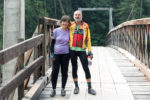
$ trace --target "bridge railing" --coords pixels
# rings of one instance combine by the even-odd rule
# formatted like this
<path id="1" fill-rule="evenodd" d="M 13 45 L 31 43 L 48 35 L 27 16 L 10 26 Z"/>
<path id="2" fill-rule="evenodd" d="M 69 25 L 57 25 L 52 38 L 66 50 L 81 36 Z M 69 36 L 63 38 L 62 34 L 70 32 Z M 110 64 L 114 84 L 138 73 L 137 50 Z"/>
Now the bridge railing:
<path id="1" fill-rule="evenodd" d="M 0 65 L 2 65 L 6 63 L 16 57 L 18 57 L 17 63 L 16 63 L 18 67 L 17 68 L 16 74 L 5 84 L 1 87 L 0 88 L 0 100 L 3 100 L 9 98 L 9 96 L 18 86 L 18 100 L 21 100 L 24 96 L 25 95 L 24 91 L 25 85 L 25 81 L 30 75 L 34 73 L 34 82 L 40 78 L 38 77 L 45 76 L 45 72 L 47 69 L 48 68 L 45 62 L 46 62 L 47 58 L 49 59 L 50 49 L 50 43 L 51 35 L 50 35 L 53 29 L 58 26 L 58 20 L 53 19 L 44 17 L 39 19 L 38 28 L 38 30 L 36 30 L 36 36 L 27 40 L 21 42 L 8 48 L 4 49 L 0 51 Z M 27 65 L 27 63 L 26 63 L 29 58 L 29 55 L 24 54 L 31 51 L 34 50 L 34 61 Z"/>
<path id="2" fill-rule="evenodd" d="M 144 19 L 140 19 L 128 21 L 121 24 L 110 31 L 107 36 L 107 45 L 113 45 L 124 49 L 128 51 L 132 54 L 143 63 L 147 66 L 150 67 L 150 18 L 142 18 Z"/>

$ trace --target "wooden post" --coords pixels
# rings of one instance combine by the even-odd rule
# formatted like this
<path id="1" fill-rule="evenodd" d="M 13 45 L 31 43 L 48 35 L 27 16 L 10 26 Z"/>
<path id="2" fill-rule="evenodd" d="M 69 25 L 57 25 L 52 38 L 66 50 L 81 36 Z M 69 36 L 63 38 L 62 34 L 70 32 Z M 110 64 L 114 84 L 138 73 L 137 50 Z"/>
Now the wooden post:
<path id="1" fill-rule="evenodd" d="M 49 24 L 48 29 L 48 67 L 50 67 L 50 47 L 51 35 L 51 26 Z"/>
<path id="2" fill-rule="evenodd" d="M 52 68 L 53 70 L 53 61 L 55 61 L 51 59 L 50 61 L 50 65 Z M 51 31 L 52 33 L 55 27 L 53 24 L 51 27 Z M 50 52 L 51 53 L 51 49 Z M 51 42 L 51 41 L 50 40 L 50 42 Z M 50 44 L 51 46 L 51 43 Z M 51 55 L 52 54 L 50 54 L 50 55 Z"/>
<path id="3" fill-rule="evenodd" d="M 22 54 L 18 57 L 18 72 L 22 69 L 24 68 L 24 53 Z M 22 84 L 18 86 L 18 100 L 21 100 L 23 98 L 24 94 L 24 81 Z M 19 39 L 19 42 L 23 41 L 25 39 Z"/>
<path id="4" fill-rule="evenodd" d="M 24 95 L 24 81 L 22 84 L 18 86 L 18 100 L 21 100 Z M 19 70 L 23 69 L 24 67 L 24 55 L 23 53 L 20 57 L 19 55 L 19 64 L 20 62 Z"/>
<path id="5" fill-rule="evenodd" d="M 42 54 L 44 58 L 44 60 L 42 68 L 42 76 L 45 76 L 45 65 L 46 55 L 45 57 L 46 53 L 46 41 L 47 27 L 47 22 L 45 18 L 44 20 L 44 34 L 43 32 L 44 36 L 44 40 L 42 44 Z"/>
<path id="6" fill-rule="evenodd" d="M 34 84 L 39 77 L 40 70 L 38 68 L 34 73 L 34 74 L 33 80 Z M 38 56 L 38 47 L 35 47 L 34 50 L 34 61 L 37 57 L 38 59 L 39 54 Z M 38 26 L 38 34 L 40 34 L 40 20 L 42 19 L 39 19 Z"/>

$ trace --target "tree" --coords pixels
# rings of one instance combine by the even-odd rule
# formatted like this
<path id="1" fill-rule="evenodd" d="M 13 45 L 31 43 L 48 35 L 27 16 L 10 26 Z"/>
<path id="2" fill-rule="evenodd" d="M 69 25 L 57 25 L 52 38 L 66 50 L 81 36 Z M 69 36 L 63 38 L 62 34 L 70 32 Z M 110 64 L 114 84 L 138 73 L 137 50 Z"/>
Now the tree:
<path id="1" fill-rule="evenodd" d="M 122 0 L 124 1 L 120 1 L 120 3 L 115 10 L 115 24 L 117 25 L 123 22 L 127 21 L 127 19 L 129 20 L 136 19 L 141 18 L 147 14 L 143 11 L 146 11 L 146 9 L 150 8 L 147 6 L 148 8 L 143 9 L 142 7 L 141 9 L 141 0 L 137 0 L 136 3 L 135 8 L 134 5 L 134 1 L 132 0 Z M 145 0 L 143 3 L 143 7 L 146 7 L 147 4 L 150 4 L 150 1 L 149 0 Z M 132 12 L 130 17 L 129 18 L 129 19 L 128 18 L 129 15 L 133 7 L 134 7 L 133 12 Z M 141 16 L 141 15 L 141 10 L 143 13 L 143 16 Z M 148 15 L 149 14 L 146 15 L 147 17 Z M 150 16 L 150 13 L 147 11 L 149 13 Z"/>
<path id="2" fill-rule="evenodd" d="M 121 23 L 126 21 L 134 4 L 134 0 L 61 0 L 63 8 L 66 14 L 70 16 L 72 21 L 73 21 L 73 12 L 79 8 L 84 7 L 84 8 L 103 7 L 111 7 L 114 9 L 113 14 L 113 22 L 115 26 L 116 26 Z M 59 3 L 58 0 L 25 0 L 25 14 L 26 14 L 25 18 L 26 22 L 25 20 L 26 28 L 25 26 L 26 39 L 31 37 L 34 31 L 36 26 L 37 26 L 39 17 L 43 17 L 44 16 L 53 18 L 60 19 L 63 14 Z M 92 45 L 103 45 L 105 44 L 106 34 L 108 33 L 109 29 L 109 13 L 106 11 L 96 11 L 92 12 L 83 12 L 83 20 L 88 23 L 91 31 L 92 41 Z M 148 17 L 150 16 L 150 12 L 148 11 L 150 8 L 150 0 L 137 0 L 137 2 L 132 14 L 132 15 L 130 18 L 130 20 L 139 18 Z M 3 9 L 3 0 L 0 0 L 0 39 L 2 39 L 2 27 Z M 0 47 L 2 47 L 2 42 L 0 42 Z"/>
<path id="3" fill-rule="evenodd" d="M 38 23 L 39 16 L 40 17 L 48 16 L 48 14 L 45 8 L 45 2 L 42 1 L 44 0 L 31 0 L 33 1 L 29 0 L 25 0 L 25 4 L 26 2 L 25 7 L 25 14 L 26 12 L 25 21 L 25 26 L 26 26 L 25 30 L 26 36 L 25 34 L 26 38 L 26 39 L 32 36 L 33 33 Z"/>

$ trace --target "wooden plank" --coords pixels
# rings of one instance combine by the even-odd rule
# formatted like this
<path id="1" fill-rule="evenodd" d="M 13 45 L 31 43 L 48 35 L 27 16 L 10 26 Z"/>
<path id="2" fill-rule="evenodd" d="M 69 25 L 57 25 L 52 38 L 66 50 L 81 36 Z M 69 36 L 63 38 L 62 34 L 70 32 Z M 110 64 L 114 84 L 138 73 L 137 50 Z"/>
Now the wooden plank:
<path id="1" fill-rule="evenodd" d="M 87 87 L 87 85 L 84 72 L 80 62 L 79 61 L 79 66 L 78 71 L 80 92 L 77 95 L 73 94 L 74 87 L 74 83 L 72 83 L 73 88 L 69 88 L 72 90 L 70 95 L 69 98 L 65 97 L 62 98 L 60 95 L 61 85 L 59 84 L 57 88 L 57 92 L 58 90 L 56 97 L 51 98 L 49 94 L 50 94 L 51 85 L 50 87 L 50 85 L 43 91 L 41 96 L 40 96 L 39 100 L 49 100 L 47 99 L 56 100 L 92 100 L 90 99 L 97 100 L 99 99 L 104 100 L 132 100 L 131 98 L 133 97 L 131 92 L 129 88 L 127 83 L 123 83 L 125 82 L 121 80 L 123 79 L 118 79 L 121 81 L 113 81 L 117 79 L 116 75 L 120 75 L 120 71 L 119 68 L 116 70 L 119 72 L 114 71 L 116 68 L 113 70 L 114 67 L 110 67 L 111 65 L 115 65 L 115 67 L 118 67 L 116 64 L 113 64 L 114 62 L 112 58 L 108 58 L 110 57 L 107 53 L 109 52 L 103 52 L 107 50 L 102 47 L 95 47 L 93 48 L 92 48 L 94 56 L 94 58 L 92 62 L 92 66 L 89 67 L 90 69 L 91 74 L 92 78 L 92 87 L 96 90 L 97 94 L 95 96 L 88 94 Z M 112 60 L 110 64 L 106 63 L 110 60 Z M 69 84 L 65 86 L 71 86 Z M 129 99 L 124 99 L 127 98 Z M 70 73 L 69 75 L 71 75 Z M 69 82 L 71 82 L 70 80 Z M 59 81 L 60 83 L 60 80 Z M 121 91 L 122 90 L 124 91 Z M 119 95 L 121 96 L 118 96 Z"/>
<path id="2" fill-rule="evenodd" d="M 53 99 L 47 98 L 39 98 L 39 100 L 69 100 L 64 97 L 60 97 L 62 98 L 51 98 Z"/>
<path id="3" fill-rule="evenodd" d="M 35 70 L 33 74 L 33 82 L 35 83 L 37 79 L 38 80 L 39 77 L 39 78 L 41 73 L 40 73 L 41 67 L 38 69 Z M 41 51 L 39 49 L 41 49 L 39 46 L 34 48 L 34 53 L 33 56 L 34 56 L 34 60 L 38 58 L 40 52 L 39 51 Z M 44 58 L 44 57 L 43 57 Z M 43 59 L 44 60 L 44 59 Z"/>
<path id="4" fill-rule="evenodd" d="M 102 100 L 118 100 L 118 97 L 117 92 L 115 88 L 114 84 L 101 83 L 102 95 Z"/>
<path id="5" fill-rule="evenodd" d="M 29 59 L 29 58 L 31 55 L 33 51 L 33 48 L 31 49 L 26 52 L 25 53 L 24 65 L 26 65 Z"/>
<path id="6" fill-rule="evenodd" d="M 96 48 L 92 48 L 93 53 L 94 57 L 92 60 L 92 66 L 89 66 L 89 67 L 91 74 L 91 82 L 94 83 L 100 83 L 100 79 L 101 81 L 100 76 L 99 64 L 97 63 L 99 58 L 98 58 L 97 54 L 98 50 L 97 52 Z"/>
<path id="7" fill-rule="evenodd" d="M 100 75 L 100 83 L 101 81 L 100 86 L 101 91 L 97 90 L 97 88 L 95 89 L 99 92 L 97 93 L 101 93 L 100 98 L 103 100 L 117 100 L 117 95 L 114 84 L 112 74 L 111 76 L 110 70 L 108 66 L 108 62 L 107 64 L 106 61 L 107 56 L 105 55 L 106 53 L 104 52 L 104 48 L 102 47 L 98 47 L 96 48 L 97 52 L 96 54 L 97 58 L 97 63 L 99 67 Z M 97 73 L 96 71 L 95 73 Z"/>
<path id="8" fill-rule="evenodd" d="M 126 83 L 126 81 L 120 71 L 115 62 L 114 62 L 112 57 L 109 53 L 107 49 L 104 49 L 106 59 L 105 57 L 105 61 L 110 63 L 107 64 L 107 65 L 109 68 L 111 74 L 113 78 L 114 83 Z"/>
<path id="9" fill-rule="evenodd" d="M 12 79 L 1 88 L 0 89 L 0 96 L 2 97 L 6 97 L 19 85 L 25 80 L 26 77 L 27 79 L 27 75 L 28 76 L 32 73 L 33 73 L 34 70 L 38 68 L 39 68 L 39 67 L 43 62 L 43 57 L 42 56 L 36 59 L 36 60 L 32 62 L 33 63 L 27 66 L 29 67 L 22 69 L 24 70 L 19 71 Z"/>
<path id="10" fill-rule="evenodd" d="M 24 82 L 23 80 L 22 85 L 21 83 L 18 87 L 18 100 L 22 100 L 20 99 L 23 98 L 24 94 Z M 18 71 L 22 70 L 24 67 L 24 54 L 23 54 L 19 56 L 18 69 Z"/>
<path id="11" fill-rule="evenodd" d="M 122 76 L 129 77 L 144 77 L 144 74 L 143 74 L 139 72 L 126 72 L 122 73 L 124 75 Z"/>
<path id="12" fill-rule="evenodd" d="M 54 97 L 50 97 L 50 91 L 51 93 L 52 86 L 51 81 L 42 92 L 41 95 L 40 95 L 38 100 L 68 100 L 72 92 L 73 86 L 74 86 L 72 78 L 72 73 L 69 71 L 71 71 L 70 67 L 71 69 L 71 65 L 68 70 L 68 78 L 65 90 L 66 90 L 66 96 L 62 97 L 61 94 L 61 78 L 62 80 L 61 75 L 59 72 L 57 83 L 56 92 L 56 96 Z M 46 73 L 47 76 L 50 76 L 51 70 L 51 67 L 49 70 L 50 72 Z"/>
<path id="13" fill-rule="evenodd" d="M 39 35 L 37 36 L 32 38 L 19 43 L 8 48 L 4 49 L 0 51 L 0 65 L 4 64 L 5 63 L 18 56 L 30 49 L 37 46 L 37 45 L 41 44 L 41 43 L 43 40 L 43 35 Z"/>
<path id="14" fill-rule="evenodd" d="M 129 82 L 149 82 L 148 78 L 144 77 L 126 77 L 126 80 Z"/>
<path id="15" fill-rule="evenodd" d="M 109 67 L 108 69 L 107 64 L 104 59 L 105 59 L 106 56 L 104 55 L 106 54 L 102 54 L 105 52 L 101 52 L 103 47 L 97 47 L 97 52 L 98 50 L 97 55 L 98 57 L 97 62 L 98 66 L 99 64 L 100 77 L 101 83 L 113 83 L 113 80 L 111 75 L 109 71 Z"/>
<path id="16" fill-rule="evenodd" d="M 29 52 L 27 52 L 27 54 L 25 54 L 25 61 L 24 62 L 26 61 L 26 57 L 27 57 L 27 59 L 29 59 L 28 65 L 30 63 L 35 60 L 33 59 L 33 53 L 32 52 L 33 52 L 33 49 L 28 50 Z M 27 86 L 30 79 L 30 76 L 29 77 L 27 77 L 27 79 L 25 79 L 25 81 L 24 81 L 24 89 L 27 89 Z M 31 53 L 31 56 L 30 59 L 28 58 L 29 56 L 26 56 L 27 55 Z M 31 52 L 30 51 L 31 51 Z"/>
<path id="17" fill-rule="evenodd" d="M 127 26 L 136 25 L 134 26 L 139 25 L 150 24 L 150 18 L 143 18 L 141 19 L 137 19 L 129 21 L 127 21 L 123 23 L 122 23 L 111 30 L 110 31 L 108 34 L 109 34 L 117 30 L 122 28 L 123 27 Z"/>
<path id="18" fill-rule="evenodd" d="M 86 87 L 87 89 L 86 84 L 83 83 L 83 84 L 80 83 L 79 85 L 80 89 L 79 94 L 74 94 L 73 91 L 75 89 L 72 89 L 72 92 L 70 98 L 67 100 L 85 100 L 86 96 L 86 91 L 87 93 Z"/>
<path id="19" fill-rule="evenodd" d="M 133 92 L 133 94 L 140 95 L 140 94 L 143 95 L 150 95 L 150 91 L 135 91 L 137 92 Z"/>
<path id="20" fill-rule="evenodd" d="M 66 96 L 62 97 L 61 94 L 61 83 L 62 82 L 58 81 L 59 83 L 57 85 L 56 92 L 56 96 L 55 97 L 51 97 L 50 94 L 50 93 L 52 89 L 52 87 L 51 83 L 48 84 L 45 89 L 44 89 L 39 97 L 39 100 L 45 100 L 46 99 L 55 100 L 59 99 L 60 100 L 68 100 L 71 94 L 72 88 L 73 87 L 72 84 L 68 83 L 66 86 L 65 91 L 66 89 Z M 60 76 L 59 78 L 61 78 Z"/>
<path id="21" fill-rule="evenodd" d="M 143 73 L 142 74 L 139 70 L 135 70 L 139 68 L 137 68 L 133 66 L 134 67 L 130 66 L 132 67 L 121 67 L 123 66 L 119 64 L 119 65 L 117 64 L 120 68 L 123 74 L 126 78 L 128 80 L 128 84 L 130 87 L 135 98 L 135 100 L 148 100 L 147 95 L 149 95 L 150 91 L 149 92 L 150 88 L 150 81 L 145 77 Z M 111 51 L 111 54 L 116 55 L 116 53 L 112 53 L 114 51 L 110 49 L 109 50 Z M 119 59 L 122 61 L 120 57 L 116 57 Z M 116 56 L 115 56 L 113 56 L 115 60 Z M 120 54 L 119 52 L 117 55 Z M 114 60 L 117 62 L 119 61 Z M 133 63 L 131 62 L 130 62 L 129 63 Z M 133 58 L 132 56 L 131 58 Z M 126 64 L 128 65 L 128 63 Z M 124 65 L 126 65 L 125 63 Z"/>
<path id="22" fill-rule="evenodd" d="M 115 84 L 116 89 L 117 91 L 118 99 L 121 100 L 134 100 L 134 98 L 130 89 L 128 85 L 126 84 Z"/>
<path id="23" fill-rule="evenodd" d="M 142 62 L 138 60 L 132 55 L 128 52 L 123 49 L 120 48 L 115 46 L 111 46 L 111 47 L 116 49 L 117 50 L 129 59 L 139 70 L 140 68 L 140 70 L 144 75 L 148 77 L 149 80 L 150 78 L 150 69 L 142 63 L 140 63 Z"/>
<path id="24" fill-rule="evenodd" d="M 135 66 L 128 59 L 119 59 L 120 58 L 120 55 L 119 52 L 117 52 L 119 54 L 118 57 L 116 57 L 114 58 L 113 56 L 115 56 L 111 54 L 114 60 L 115 59 L 115 62 L 117 62 L 117 65 L 118 63 L 121 63 L 121 64 L 131 64 L 132 66 Z M 109 51 L 111 49 L 107 47 Z M 115 59 L 115 58 L 118 58 L 118 59 Z M 116 55 L 116 54 L 115 54 Z"/>
<path id="25" fill-rule="evenodd" d="M 0 96 L 0 100 L 4 100 L 5 98 Z"/>
<path id="26" fill-rule="evenodd" d="M 114 84 L 112 83 L 107 86 L 109 87 L 104 86 L 104 89 L 105 87 L 108 92 L 110 92 L 111 98 L 104 97 L 106 98 L 106 100 L 112 99 L 113 100 L 134 100 L 133 96 L 129 87 L 128 86 L 126 81 L 122 74 L 121 74 L 119 69 L 117 65 L 113 60 L 112 56 L 110 55 L 110 51 L 109 53 L 107 48 L 102 48 L 106 50 L 101 50 L 105 53 L 102 53 L 106 56 L 103 58 L 106 62 L 109 62 L 107 65 L 109 69 L 112 76 L 112 78 L 114 82 Z M 111 92 L 110 90 L 107 90 L 108 87 L 111 88 L 112 88 Z M 103 84 L 102 82 L 102 87 L 103 89 Z M 102 94 L 103 94 L 103 90 L 102 89 Z M 104 85 L 107 85 L 105 83 Z M 111 93 L 114 92 L 114 94 Z"/>
<path id="27" fill-rule="evenodd" d="M 37 79 L 37 81 L 33 86 L 24 97 L 24 98 L 21 99 L 23 100 L 37 100 L 37 99 L 41 93 L 42 91 L 45 87 L 47 83 L 47 76 L 43 77 L 40 77 L 38 81 Z"/>
<path id="28" fill-rule="evenodd" d="M 30 49 L 26 52 L 25 52 L 24 65 L 27 65 L 27 63 L 29 64 L 32 60 L 33 62 L 33 53 L 32 53 L 34 49 L 33 47 L 32 49 Z M 34 37 L 40 33 L 42 29 L 43 28 L 39 25 L 38 25 L 35 30 L 32 36 L 33 37 Z M 26 89 L 29 81 L 30 79 L 30 75 L 24 82 L 24 88 Z M 28 61 L 29 61 L 30 62 L 28 62 Z"/>
<path id="29" fill-rule="evenodd" d="M 116 64 L 120 67 L 133 67 L 135 65 L 127 60 L 123 60 L 127 62 L 117 61 L 115 59 Z M 118 57 L 118 58 L 122 59 L 119 57 Z"/>
<path id="30" fill-rule="evenodd" d="M 86 91 L 86 95 L 85 100 L 102 100 L 102 96 L 101 85 L 100 83 L 93 83 L 92 86 L 93 90 L 94 88 L 96 92 L 96 95 L 92 95 L 87 92 Z M 85 90 L 88 91 L 88 89 Z"/>
<path id="31" fill-rule="evenodd" d="M 147 95 L 135 95 L 135 99 L 139 99 L 143 100 L 148 99 L 150 100 L 150 95 L 149 94 Z"/>
<path id="32" fill-rule="evenodd" d="M 133 67 L 134 68 L 130 67 L 122 67 L 120 68 L 121 72 L 133 72 L 131 73 L 136 72 L 140 72 L 137 68 Z"/>
<path id="33" fill-rule="evenodd" d="M 54 99 L 59 98 L 61 100 L 62 98 L 67 98 L 65 99 L 69 98 L 71 93 L 72 87 L 67 87 L 65 88 L 66 92 L 66 95 L 63 97 L 61 95 L 61 87 L 57 87 L 56 89 L 56 93 L 55 97 L 51 97 L 50 94 L 50 93 L 52 89 L 53 88 L 47 88 L 47 86 L 44 90 L 43 92 L 42 90 L 42 94 L 41 92 L 39 99 L 43 99 L 41 98 L 45 99 L 43 98 L 49 98 L 51 100 L 56 100 Z"/>
<path id="34" fill-rule="evenodd" d="M 33 48 L 31 49 L 26 52 L 25 52 L 24 65 L 26 65 L 29 59 L 31 54 L 32 54 Z M 38 26 L 37 26 L 32 36 L 33 37 L 35 37 L 38 33 Z M 41 30 L 41 29 L 40 28 L 40 30 Z"/>
<path id="35" fill-rule="evenodd" d="M 150 86 L 150 82 L 129 82 L 127 83 L 131 86 Z"/>
<path id="36" fill-rule="evenodd" d="M 44 17 L 45 21 L 46 19 L 46 24 L 51 25 L 59 26 L 60 24 L 59 25 L 59 20 L 54 19 L 50 18 L 48 18 Z"/>
<path id="37" fill-rule="evenodd" d="M 150 91 L 150 86 L 130 86 L 130 88 L 131 88 L 133 92 L 139 91 L 142 92 L 140 91 L 145 92 L 143 91 L 148 92 Z"/>
<path id="38" fill-rule="evenodd" d="M 13 73 L 13 76 L 17 74 L 16 73 L 20 71 L 20 70 L 24 68 L 24 54 L 21 54 L 17 59 L 16 66 L 15 64 L 15 69 Z M 25 83 L 23 83 L 19 86 L 18 87 L 18 93 L 17 91 L 18 95 L 18 100 L 22 100 L 21 99 L 24 95 L 24 85 L 23 84 Z M 17 89 L 13 90 L 13 92 L 9 95 L 8 99 L 9 99 L 13 98 L 16 90 Z"/>
<path id="39" fill-rule="evenodd" d="M 44 58 L 44 61 L 42 67 L 41 65 L 42 69 L 42 76 L 45 76 L 45 66 L 46 68 L 45 64 L 46 56 L 46 50 L 47 52 L 46 48 L 47 49 L 46 45 L 46 41 L 47 29 L 47 25 L 45 21 L 47 20 L 44 20 L 44 34 L 43 32 L 44 36 L 44 41 L 42 43 L 42 50 L 41 51 Z M 39 71 L 40 71 L 40 70 L 39 69 Z"/>

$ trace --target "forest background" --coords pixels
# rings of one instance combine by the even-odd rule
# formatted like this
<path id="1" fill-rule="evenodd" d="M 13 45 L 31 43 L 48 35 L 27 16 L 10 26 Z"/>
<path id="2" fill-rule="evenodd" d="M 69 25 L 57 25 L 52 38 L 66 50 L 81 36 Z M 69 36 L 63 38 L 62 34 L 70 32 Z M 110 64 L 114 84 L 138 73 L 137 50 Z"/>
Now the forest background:
<path id="1" fill-rule="evenodd" d="M 73 12 L 79 8 L 89 8 L 104 7 L 108 7 L 106 8 L 112 7 L 113 9 L 113 22 L 114 26 L 116 26 L 128 20 L 136 19 L 141 18 L 149 17 L 150 15 L 150 11 L 148 11 L 150 8 L 150 0 L 25 0 L 25 38 L 27 39 L 31 37 L 36 27 L 38 22 L 38 18 L 43 16 L 58 19 L 62 18 L 60 17 L 65 14 L 70 16 L 72 21 L 73 21 Z M 88 12 L 83 12 L 83 20 L 88 23 L 90 28 L 92 41 L 92 45 L 95 46 L 104 46 L 105 44 L 106 34 L 108 33 L 109 29 L 109 12 L 107 11 L 86 11 Z M 4 0 L 0 0 L 0 49 L 2 49 L 3 29 L 3 6 Z M 130 17 L 129 16 L 132 9 L 133 8 L 134 8 L 132 13 Z"/>

